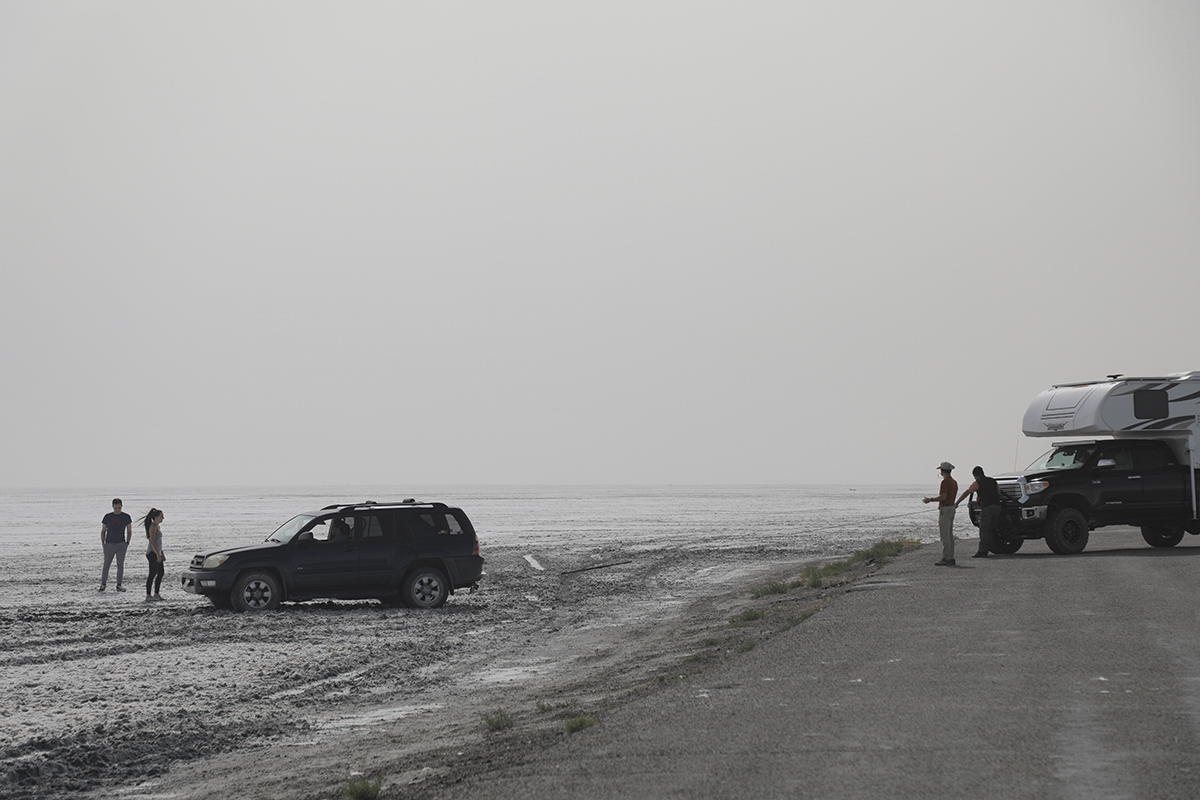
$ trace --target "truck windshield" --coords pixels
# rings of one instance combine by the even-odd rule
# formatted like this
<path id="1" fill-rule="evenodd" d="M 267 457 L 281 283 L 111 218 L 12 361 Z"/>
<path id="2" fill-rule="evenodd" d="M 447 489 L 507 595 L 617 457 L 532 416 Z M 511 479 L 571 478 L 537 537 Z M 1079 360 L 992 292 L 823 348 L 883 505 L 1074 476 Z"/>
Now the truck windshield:
<path id="1" fill-rule="evenodd" d="M 1058 447 L 1042 455 L 1026 469 L 1026 472 L 1037 472 L 1041 471 L 1074 469 L 1082 467 L 1088 460 L 1095 449 L 1095 444 L 1085 445 L 1066 445 Z"/>
<path id="2" fill-rule="evenodd" d="M 268 537 L 266 541 L 272 541 L 282 543 L 287 543 L 307 524 L 315 518 L 307 515 L 298 515 L 282 525 L 272 534 Z"/>

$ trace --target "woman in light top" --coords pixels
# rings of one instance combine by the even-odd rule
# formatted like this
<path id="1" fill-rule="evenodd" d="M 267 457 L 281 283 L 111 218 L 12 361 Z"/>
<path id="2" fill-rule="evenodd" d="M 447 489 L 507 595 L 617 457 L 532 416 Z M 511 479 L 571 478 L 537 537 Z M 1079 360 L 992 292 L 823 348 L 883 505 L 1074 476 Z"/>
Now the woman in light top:
<path id="1" fill-rule="evenodd" d="M 158 601 L 162 599 L 159 593 L 161 584 L 165 569 L 164 567 L 165 557 L 162 546 L 162 535 L 160 524 L 164 517 L 162 510 L 152 508 L 142 520 L 144 525 L 148 542 L 146 553 L 149 564 L 149 575 L 146 582 L 146 601 Z"/>

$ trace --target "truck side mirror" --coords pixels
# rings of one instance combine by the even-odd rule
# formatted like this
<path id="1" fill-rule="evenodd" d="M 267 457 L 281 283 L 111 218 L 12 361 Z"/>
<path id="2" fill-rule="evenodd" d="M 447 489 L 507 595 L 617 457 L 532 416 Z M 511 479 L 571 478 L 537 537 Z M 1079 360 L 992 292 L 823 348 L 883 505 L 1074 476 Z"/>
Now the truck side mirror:
<path id="1" fill-rule="evenodd" d="M 1102 458 L 1097 462 L 1096 469 L 1116 469 L 1116 463 L 1115 459 L 1109 458 Z"/>

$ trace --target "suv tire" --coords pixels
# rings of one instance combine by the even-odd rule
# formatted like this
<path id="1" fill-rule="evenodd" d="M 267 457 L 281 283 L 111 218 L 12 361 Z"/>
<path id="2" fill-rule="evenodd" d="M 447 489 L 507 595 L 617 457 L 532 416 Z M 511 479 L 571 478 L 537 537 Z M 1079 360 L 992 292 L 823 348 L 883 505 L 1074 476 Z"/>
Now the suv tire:
<path id="1" fill-rule="evenodd" d="M 1185 532 L 1182 526 L 1142 526 L 1141 531 L 1142 537 L 1147 544 L 1157 548 L 1167 548 L 1174 547 L 1182 541 Z"/>
<path id="2" fill-rule="evenodd" d="M 231 601 L 234 609 L 240 612 L 252 611 L 273 610 L 278 608 L 280 601 L 280 591 L 277 579 L 267 572 L 255 571 L 246 574 L 238 578 L 231 594 Z"/>
<path id="3" fill-rule="evenodd" d="M 436 609 L 444 604 L 449 594 L 449 584 L 444 574 L 438 569 L 431 567 L 419 567 L 409 572 L 404 578 L 401 585 L 400 594 L 402 601 L 407 607 L 417 609 Z"/>
<path id="4" fill-rule="evenodd" d="M 1045 535 L 1046 542 L 1052 551 L 1058 554 L 1076 554 L 1082 552 L 1088 544 L 1089 534 L 1087 519 L 1081 512 L 1074 508 L 1064 507 L 1053 512 L 1047 524 Z"/>

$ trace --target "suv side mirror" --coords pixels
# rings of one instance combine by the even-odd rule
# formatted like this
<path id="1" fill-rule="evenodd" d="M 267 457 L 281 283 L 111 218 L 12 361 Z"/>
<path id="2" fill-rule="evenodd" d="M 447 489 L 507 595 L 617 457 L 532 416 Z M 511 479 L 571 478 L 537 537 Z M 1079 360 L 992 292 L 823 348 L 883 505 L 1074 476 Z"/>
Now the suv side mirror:
<path id="1" fill-rule="evenodd" d="M 296 540 L 298 544 L 310 543 L 314 541 L 313 535 L 311 531 L 304 531 L 298 535 Z"/>
<path id="2" fill-rule="evenodd" d="M 1116 463 L 1115 459 L 1109 458 L 1102 458 L 1097 462 L 1096 469 L 1116 469 Z"/>

